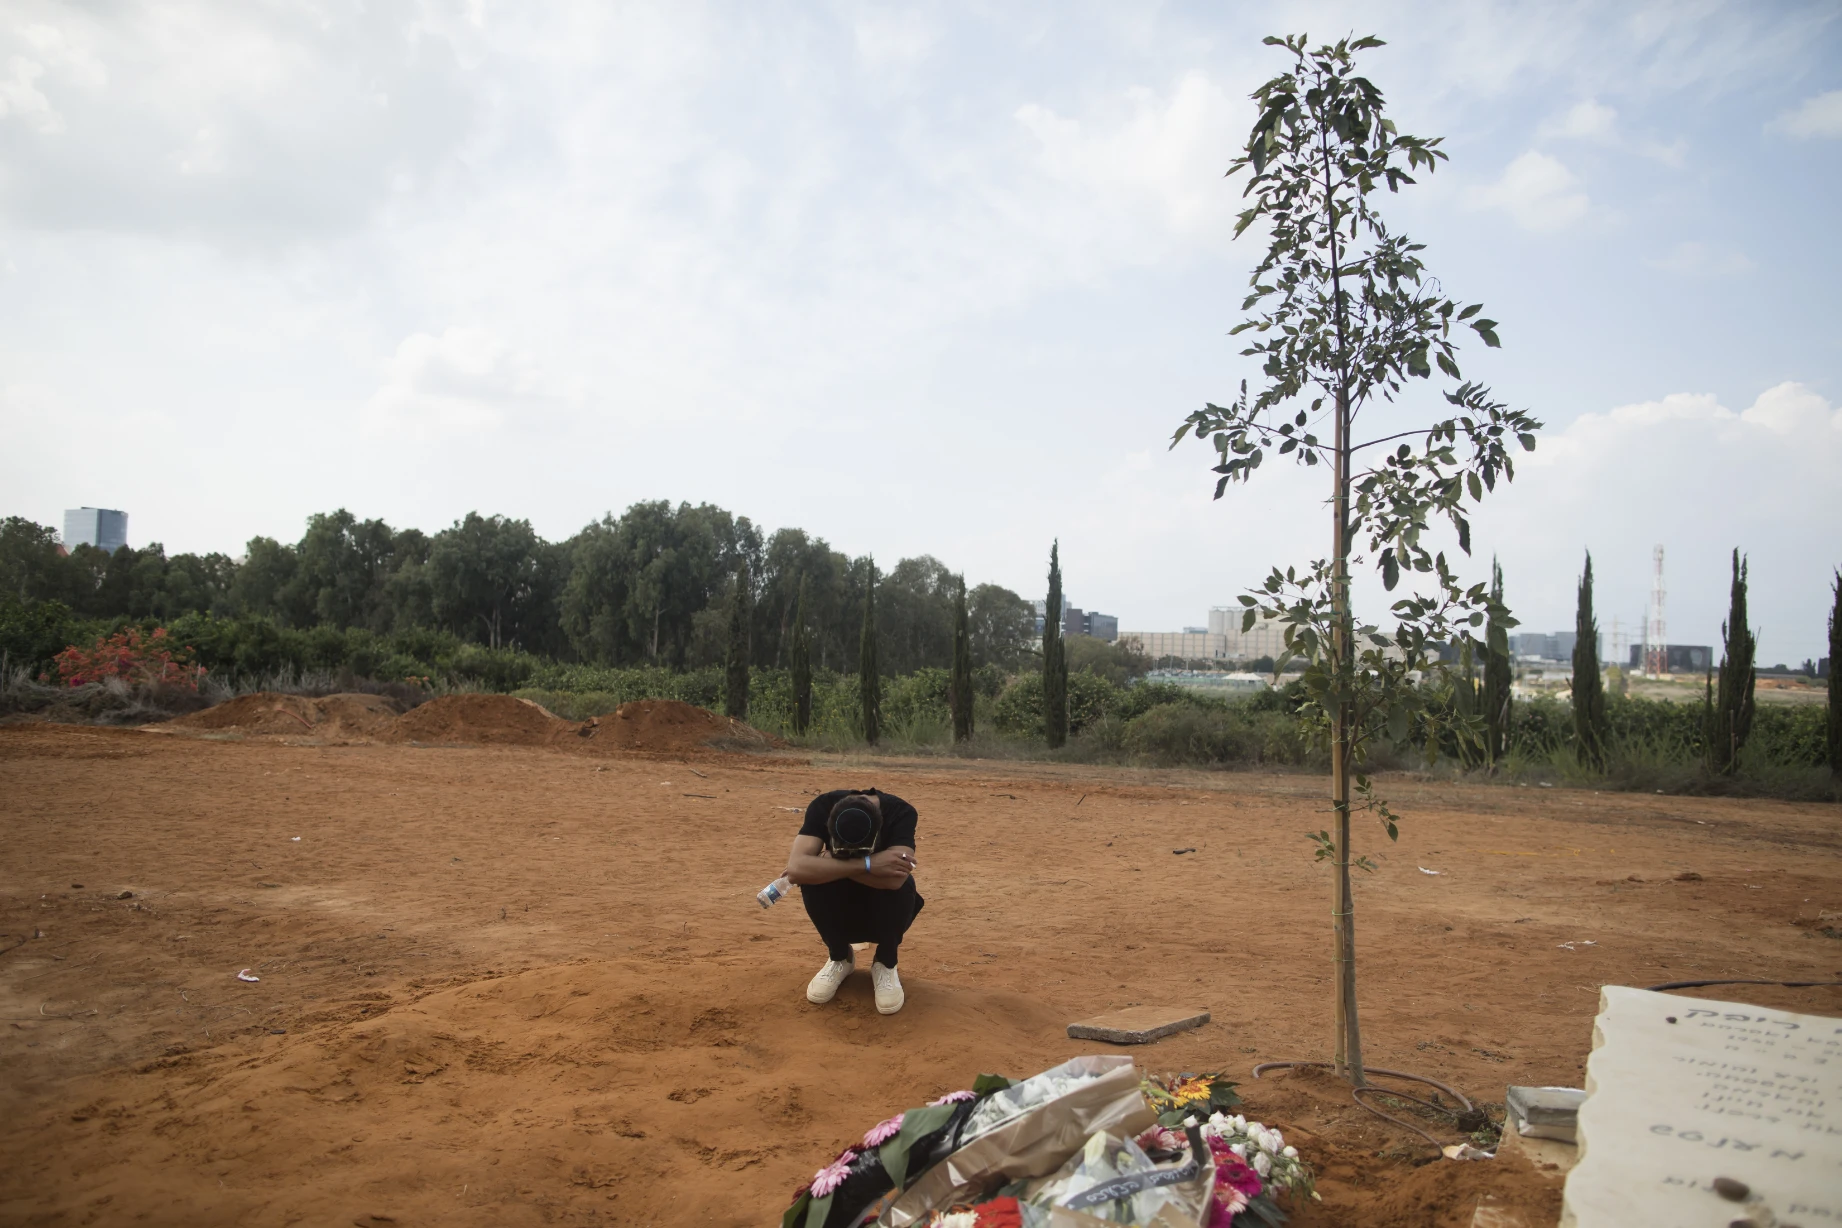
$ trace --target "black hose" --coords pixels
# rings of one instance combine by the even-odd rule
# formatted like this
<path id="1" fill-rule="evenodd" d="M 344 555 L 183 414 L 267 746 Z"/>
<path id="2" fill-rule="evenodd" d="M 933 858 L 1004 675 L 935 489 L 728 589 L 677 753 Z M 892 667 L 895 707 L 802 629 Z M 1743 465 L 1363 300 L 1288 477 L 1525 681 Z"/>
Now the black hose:
<path id="1" fill-rule="evenodd" d="M 1352 1087 L 1352 1099 L 1357 1104 L 1373 1114 L 1420 1135 L 1439 1149 L 1444 1146 L 1438 1138 L 1412 1123 L 1382 1111 L 1361 1099 L 1364 1092 L 1374 1092 L 1392 1095 L 1457 1118 L 1458 1113 L 1410 1094 L 1368 1084 Z M 1471 1101 L 1455 1088 L 1431 1078 L 1384 1068 L 1365 1067 L 1365 1075 L 1376 1075 L 1426 1084 L 1446 1092 L 1462 1104 L 1466 1113 L 1474 1112 L 1475 1108 Z M 1257 1064 L 1253 1069 L 1253 1077 L 1259 1079 L 1266 1070 L 1301 1067 L 1334 1068 L 1334 1063 L 1319 1061 L 1275 1061 Z"/>

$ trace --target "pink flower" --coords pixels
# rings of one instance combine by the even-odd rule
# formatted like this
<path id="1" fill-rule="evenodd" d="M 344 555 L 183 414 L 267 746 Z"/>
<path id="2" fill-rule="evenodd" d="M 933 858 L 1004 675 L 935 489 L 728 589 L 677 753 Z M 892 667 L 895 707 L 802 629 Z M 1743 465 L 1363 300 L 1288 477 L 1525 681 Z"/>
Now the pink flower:
<path id="1" fill-rule="evenodd" d="M 1147 1151 L 1177 1152 L 1188 1150 L 1188 1139 L 1184 1132 L 1175 1128 L 1160 1126 L 1153 1126 L 1141 1134 L 1136 1141 L 1141 1148 Z"/>
<path id="2" fill-rule="evenodd" d="M 877 1147 L 897 1134 L 901 1130 L 905 1114 L 898 1114 L 872 1127 L 863 1138 L 862 1145 L 866 1148 Z"/>
<path id="3" fill-rule="evenodd" d="M 1207 1228 L 1232 1228 L 1234 1217 L 1246 1208 L 1248 1199 L 1235 1190 L 1218 1185 L 1212 1200 Z"/>
<path id="4" fill-rule="evenodd" d="M 833 1193 L 848 1175 L 849 1166 L 857 1157 L 857 1152 L 847 1148 L 837 1159 L 816 1173 L 810 1186 L 810 1190 L 814 1198 L 820 1198 Z"/>
<path id="5" fill-rule="evenodd" d="M 949 1093 L 941 1097 L 929 1102 L 930 1106 L 935 1106 L 972 1100 L 976 1098 L 975 1093 L 969 1090 L 962 1090 Z"/>
<path id="6" fill-rule="evenodd" d="M 1216 1166 L 1216 1181 L 1218 1198 L 1223 1196 L 1223 1187 L 1241 1196 L 1244 1207 L 1246 1200 L 1259 1196 L 1263 1188 L 1259 1175 L 1229 1149 L 1229 1145 L 1217 1137 L 1210 1137 L 1208 1141 Z"/>

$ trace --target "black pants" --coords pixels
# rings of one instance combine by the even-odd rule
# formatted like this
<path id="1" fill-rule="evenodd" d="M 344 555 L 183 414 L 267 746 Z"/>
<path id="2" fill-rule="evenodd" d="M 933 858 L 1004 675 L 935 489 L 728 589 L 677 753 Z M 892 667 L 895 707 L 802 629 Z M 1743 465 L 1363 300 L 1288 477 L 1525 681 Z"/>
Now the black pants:
<path id="1" fill-rule="evenodd" d="M 911 878 L 896 890 L 880 890 L 845 878 L 828 883 L 800 887 L 805 908 L 833 960 L 851 960 L 853 943 L 876 943 L 875 960 L 887 967 L 895 968 L 901 939 L 924 904 Z"/>

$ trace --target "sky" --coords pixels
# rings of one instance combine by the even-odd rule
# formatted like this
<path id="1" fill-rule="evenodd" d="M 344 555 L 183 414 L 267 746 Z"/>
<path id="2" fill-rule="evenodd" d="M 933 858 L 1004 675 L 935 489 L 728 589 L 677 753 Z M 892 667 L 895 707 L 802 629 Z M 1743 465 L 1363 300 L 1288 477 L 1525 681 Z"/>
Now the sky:
<path id="1" fill-rule="evenodd" d="M 1665 547 L 1670 640 L 1719 644 L 1731 550 L 1746 552 L 1763 663 L 1823 656 L 1831 571 L 1842 562 L 1842 205 L 1842 9 L 1831 3 L 1412 4 L 906 4 L 74 3 L 8 0 L 0 19 L 0 510 L 52 524 L 81 504 L 128 509 L 132 544 L 236 554 L 256 534 L 297 540 L 310 513 L 337 508 L 435 532 L 472 510 L 526 519 L 552 540 L 640 500 L 712 501 L 769 529 L 794 525 L 883 563 L 928 552 L 968 577 L 1038 596 L 1057 539 L 1071 601 L 1144 631 L 1199 624 L 1276 564 L 1305 563 L 1329 546 L 1322 473 L 1269 466 L 1215 502 L 1208 449 L 1167 443 L 1185 414 L 1258 375 L 1230 336 L 1260 240 L 1231 238 L 1241 188 L 1224 176 L 1255 115 L 1247 94 L 1283 64 L 1267 33 L 1376 34 L 1389 44 L 1361 58 L 1403 132 L 1442 137 L 1451 162 L 1383 206 L 1450 293 L 1500 321 L 1501 351 L 1463 350 L 1464 372 L 1547 424 L 1512 485 L 1477 513 L 1469 578 L 1501 559 L 1509 602 L 1528 630 L 1571 629 L 1577 571 L 1591 550 L 1604 630 L 1642 621 L 1656 545 Z M 1422 385 L 1390 413 L 1408 425 L 1439 414 L 1438 387 Z"/>

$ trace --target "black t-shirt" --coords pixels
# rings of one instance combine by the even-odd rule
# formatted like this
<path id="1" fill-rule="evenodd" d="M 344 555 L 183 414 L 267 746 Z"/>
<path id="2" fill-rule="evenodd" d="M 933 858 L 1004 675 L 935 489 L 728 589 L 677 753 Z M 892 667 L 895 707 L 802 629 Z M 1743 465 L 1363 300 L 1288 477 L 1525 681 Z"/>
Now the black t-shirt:
<path id="1" fill-rule="evenodd" d="M 912 805 L 895 796 L 872 789 L 840 789 L 823 794 L 813 800 L 806 809 L 799 835 L 813 836 L 828 844 L 828 821 L 832 808 L 841 798 L 852 795 L 866 795 L 880 799 L 882 822 L 874 849 L 877 853 L 893 846 L 916 847 L 917 810 Z"/>

